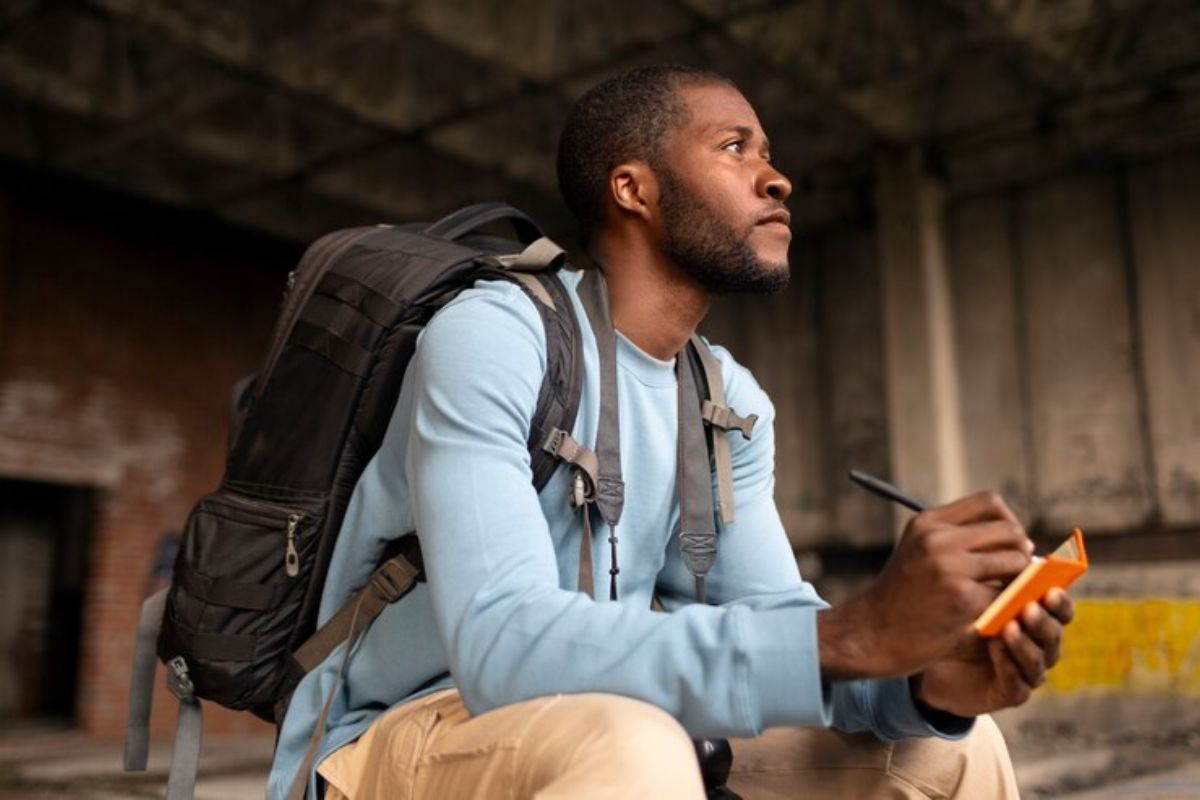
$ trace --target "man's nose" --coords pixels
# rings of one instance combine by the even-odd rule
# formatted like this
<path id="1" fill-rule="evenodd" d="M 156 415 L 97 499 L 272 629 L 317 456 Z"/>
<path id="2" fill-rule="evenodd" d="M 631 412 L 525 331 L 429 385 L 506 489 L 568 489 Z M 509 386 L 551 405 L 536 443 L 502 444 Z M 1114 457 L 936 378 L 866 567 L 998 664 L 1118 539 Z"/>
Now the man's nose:
<path id="1" fill-rule="evenodd" d="M 764 162 L 764 167 L 759 179 L 759 193 L 765 196 L 781 202 L 785 201 L 792 193 L 792 185 L 788 178 L 776 169 L 768 162 Z"/>

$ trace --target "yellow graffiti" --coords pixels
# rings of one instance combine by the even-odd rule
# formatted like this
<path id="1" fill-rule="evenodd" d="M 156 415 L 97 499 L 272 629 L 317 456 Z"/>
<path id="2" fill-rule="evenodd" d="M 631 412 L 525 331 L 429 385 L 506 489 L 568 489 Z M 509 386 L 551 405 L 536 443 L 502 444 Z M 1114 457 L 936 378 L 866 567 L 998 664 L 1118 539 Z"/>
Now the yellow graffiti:
<path id="1" fill-rule="evenodd" d="M 1200 696 L 1200 600 L 1175 598 L 1131 599 L 1102 599 L 1076 598 L 1076 619 L 1067 631 L 1059 664 L 1049 674 L 1045 689 L 1066 692 L 1082 689 L 1108 689 L 1124 692 L 1153 692 Z"/>

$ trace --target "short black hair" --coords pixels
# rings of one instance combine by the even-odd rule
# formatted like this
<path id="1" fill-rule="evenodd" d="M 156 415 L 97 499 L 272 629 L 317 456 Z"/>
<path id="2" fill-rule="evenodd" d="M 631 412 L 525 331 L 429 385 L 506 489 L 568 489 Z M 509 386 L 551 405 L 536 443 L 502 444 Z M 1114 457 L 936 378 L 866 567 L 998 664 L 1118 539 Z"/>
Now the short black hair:
<path id="1" fill-rule="evenodd" d="M 609 78 L 586 92 L 570 110 L 560 137 L 557 159 L 558 184 L 564 201 L 579 223 L 581 236 L 585 245 L 602 219 L 604 194 L 611 169 L 623 162 L 640 159 L 656 169 L 661 166 L 661 149 L 666 134 L 681 123 L 686 110 L 678 91 L 685 86 L 724 84 L 736 88 L 729 78 L 709 71 L 674 64 L 638 68 Z"/>

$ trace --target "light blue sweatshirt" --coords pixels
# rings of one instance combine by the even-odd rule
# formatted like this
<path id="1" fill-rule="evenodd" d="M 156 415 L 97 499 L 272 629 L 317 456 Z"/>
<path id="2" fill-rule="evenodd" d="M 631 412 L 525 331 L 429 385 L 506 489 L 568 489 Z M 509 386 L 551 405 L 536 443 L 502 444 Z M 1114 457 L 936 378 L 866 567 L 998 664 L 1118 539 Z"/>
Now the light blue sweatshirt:
<path id="1" fill-rule="evenodd" d="M 568 502 L 569 469 L 559 468 L 540 495 L 533 490 L 526 442 L 546 362 L 544 332 L 535 306 L 516 285 L 496 281 L 465 291 L 431 320 L 420 339 L 384 442 L 357 484 L 338 540 L 321 604 L 320 621 L 328 619 L 379 563 L 385 542 L 417 529 L 429 581 L 379 615 L 350 660 L 344 685 L 334 700 L 320 751 L 322 757 L 360 735 L 384 710 L 421 694 L 455 685 L 473 714 L 547 693 L 606 692 L 638 698 L 666 709 L 695 737 L 750 736 L 774 725 L 834 726 L 845 731 L 870 730 L 883 739 L 936 734 L 959 737 L 970 727 L 969 719 L 949 730 L 935 730 L 915 707 L 906 678 L 822 684 L 817 650 L 816 613 L 826 605 L 800 575 L 774 502 L 774 408 L 748 371 L 717 346 L 728 402 L 739 414 L 760 416 L 750 442 L 731 431 L 736 522 L 719 530 L 719 551 L 707 581 L 709 606 L 691 604 L 694 583 L 678 552 L 676 484 L 677 393 L 673 362 L 655 360 L 617 333 L 620 442 L 626 497 L 619 535 L 619 602 L 608 602 L 609 531 L 596 515 L 593 542 L 595 601 L 577 591 L 580 515 Z M 340 650 L 299 683 L 284 721 L 268 786 L 269 798 L 284 798 L 340 662 Z M 589 448 L 595 446 L 599 395 L 596 345 L 576 291 L 582 272 L 562 271 L 580 323 L 586 372 L 574 437 Z M 671 614 L 650 611 L 655 593 Z"/>

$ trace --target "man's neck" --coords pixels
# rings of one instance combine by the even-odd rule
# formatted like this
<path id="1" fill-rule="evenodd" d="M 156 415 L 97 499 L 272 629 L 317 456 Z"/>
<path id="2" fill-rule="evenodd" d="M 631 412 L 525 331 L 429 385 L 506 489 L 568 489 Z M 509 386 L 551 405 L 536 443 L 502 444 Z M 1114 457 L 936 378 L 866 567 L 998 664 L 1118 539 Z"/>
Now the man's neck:
<path id="1" fill-rule="evenodd" d="M 609 294 L 614 327 L 643 351 L 660 360 L 672 360 L 684 347 L 707 312 L 711 301 L 708 294 L 693 281 L 687 278 L 672 264 L 666 263 L 656 254 L 638 249 L 622 251 L 608 248 L 606 255 L 596 254 L 604 269 Z"/>

